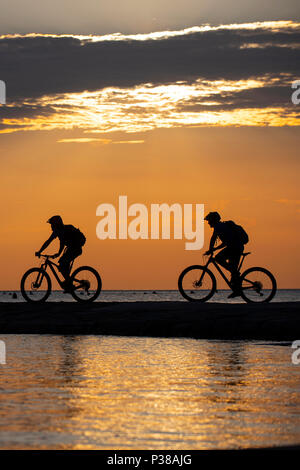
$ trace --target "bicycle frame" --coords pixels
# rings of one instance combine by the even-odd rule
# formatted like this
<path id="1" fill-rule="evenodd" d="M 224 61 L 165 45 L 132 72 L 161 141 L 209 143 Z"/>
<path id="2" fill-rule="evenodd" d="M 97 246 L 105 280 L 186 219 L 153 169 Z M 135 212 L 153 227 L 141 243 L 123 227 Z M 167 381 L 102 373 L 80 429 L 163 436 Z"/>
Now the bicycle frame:
<path id="1" fill-rule="evenodd" d="M 231 288 L 231 284 L 229 279 L 226 276 L 222 270 L 220 266 L 215 259 L 213 255 L 211 255 L 208 260 L 206 264 L 202 274 L 199 280 L 201 282 L 206 271 L 206 268 L 208 268 L 209 264 L 213 264 L 221 276 L 230 288 Z M 244 261 L 246 254 L 242 253 L 241 258 L 237 271 L 239 275 L 240 273 L 240 271 Z"/>
<path id="2" fill-rule="evenodd" d="M 65 280 L 66 279 L 61 280 L 58 275 L 54 266 L 59 270 L 59 266 L 57 264 L 50 260 L 48 255 L 40 255 L 45 257 L 45 261 L 46 262 L 42 263 L 41 268 L 45 271 L 46 271 L 48 266 L 49 266 L 55 278 L 60 286 L 61 287 L 63 288 L 63 283 Z M 70 265 L 70 273 L 73 265 L 73 260 L 72 263 Z"/>

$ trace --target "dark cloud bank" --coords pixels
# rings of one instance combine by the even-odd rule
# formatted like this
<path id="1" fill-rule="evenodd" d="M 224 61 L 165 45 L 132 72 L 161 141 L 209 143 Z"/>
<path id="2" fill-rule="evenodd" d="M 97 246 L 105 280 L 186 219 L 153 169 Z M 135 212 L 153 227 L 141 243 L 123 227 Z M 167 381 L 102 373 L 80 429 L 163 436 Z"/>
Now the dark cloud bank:
<path id="1" fill-rule="evenodd" d="M 124 87 L 132 87 L 143 83 L 164 84 L 180 81 L 191 83 L 198 79 L 214 80 L 221 79 L 238 80 L 266 76 L 270 76 L 270 85 L 261 89 L 248 90 L 231 96 L 227 94 L 222 97 L 224 108 L 255 106 L 257 102 L 261 106 L 278 106 L 289 101 L 291 81 L 300 77 L 300 30 L 284 28 L 276 31 L 260 29 L 215 30 L 190 34 L 166 39 L 141 41 L 131 40 L 95 42 L 83 42 L 76 38 L 64 37 L 45 37 L 1 38 L 0 43 L 0 78 L 7 83 L 7 102 L 22 102 L 27 99 L 37 99 L 43 95 L 98 90 L 109 86 Z M 31 116 L 40 111 L 33 106 L 9 108 L 2 107 L 0 116 L 12 117 Z M 280 77 L 279 83 L 272 84 L 271 77 Z M 199 106 L 199 112 L 202 106 L 191 102 L 189 106 Z M 46 114 L 52 112 L 50 108 L 41 111 Z"/>

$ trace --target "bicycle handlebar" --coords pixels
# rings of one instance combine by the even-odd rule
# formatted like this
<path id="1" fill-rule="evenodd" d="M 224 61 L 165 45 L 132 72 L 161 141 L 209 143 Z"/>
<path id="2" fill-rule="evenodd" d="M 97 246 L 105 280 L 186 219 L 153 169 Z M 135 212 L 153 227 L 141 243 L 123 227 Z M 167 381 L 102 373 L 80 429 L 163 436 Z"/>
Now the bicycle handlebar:
<path id="1" fill-rule="evenodd" d="M 38 254 L 36 251 L 35 256 L 39 257 L 38 258 L 42 257 L 46 258 L 50 258 L 54 255 L 50 255 Z"/>

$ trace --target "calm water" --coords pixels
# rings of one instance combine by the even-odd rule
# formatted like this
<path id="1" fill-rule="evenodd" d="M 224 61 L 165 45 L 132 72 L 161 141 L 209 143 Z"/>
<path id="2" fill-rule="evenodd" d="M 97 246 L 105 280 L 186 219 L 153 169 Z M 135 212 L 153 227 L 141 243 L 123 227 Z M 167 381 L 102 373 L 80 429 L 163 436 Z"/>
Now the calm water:
<path id="1" fill-rule="evenodd" d="M 14 335 L 0 335 L 6 344 L 6 365 L 0 365 L 0 449 L 206 449 L 255 447 L 300 444 L 300 417 L 299 376 L 300 367 L 291 363 L 291 348 L 289 344 L 253 342 L 231 342 L 184 339 L 96 336 Z"/>
<path id="2" fill-rule="evenodd" d="M 97 301 L 106 302 L 119 301 L 123 302 L 138 301 L 180 301 L 187 302 L 180 294 L 178 290 L 147 290 L 143 291 L 121 290 L 103 290 L 97 300 Z M 300 289 L 282 289 L 277 291 L 277 292 L 272 302 L 291 302 L 300 301 Z M 245 303 L 241 298 L 229 299 L 227 298 L 231 291 L 227 290 L 219 290 L 209 302 L 241 303 Z M 20 292 L 18 291 L 0 291 L 0 302 L 23 302 L 24 300 Z M 63 294 L 62 291 L 53 291 L 47 301 L 62 301 L 75 302 L 75 301 L 70 294 Z M 13 294 L 16 294 L 16 298 L 13 298 Z"/>

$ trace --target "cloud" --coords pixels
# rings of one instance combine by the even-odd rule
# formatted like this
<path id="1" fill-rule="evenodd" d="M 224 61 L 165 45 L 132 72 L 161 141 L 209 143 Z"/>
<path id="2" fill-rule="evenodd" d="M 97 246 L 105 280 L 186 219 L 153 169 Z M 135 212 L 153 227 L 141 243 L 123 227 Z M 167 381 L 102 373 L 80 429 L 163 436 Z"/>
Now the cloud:
<path id="1" fill-rule="evenodd" d="M 291 83 L 300 76 L 300 23 L 288 21 L 211 26 L 207 25 L 176 31 L 166 31 L 134 35 L 81 36 L 77 35 L 0 35 L 1 78 L 7 84 L 7 105 L 0 107 L 0 132 L 10 132 L 18 130 L 71 129 L 77 127 L 88 130 L 138 132 L 160 127 L 208 125 L 299 125 L 299 111 L 290 101 Z"/>
<path id="2" fill-rule="evenodd" d="M 297 214 L 300 213 L 300 207 L 299 209 L 300 204 L 300 200 L 284 198 L 280 199 L 275 201 L 275 202 L 286 205 L 287 206 L 287 210 L 294 212 L 292 213 L 296 212 Z"/>
<path id="3" fill-rule="evenodd" d="M 112 142 L 111 141 L 110 139 L 105 139 L 87 138 L 70 138 L 66 139 L 61 139 L 56 142 L 61 143 L 95 143 L 105 145 L 106 145 Z"/>
<path id="4" fill-rule="evenodd" d="M 111 143 L 113 144 L 140 144 L 144 143 L 144 140 L 131 140 L 129 141 L 115 141 Z"/>
<path id="5" fill-rule="evenodd" d="M 253 83 L 252 87 L 230 90 L 220 88 L 220 91 L 216 88 L 215 93 L 207 97 L 204 103 L 197 98 L 191 99 L 186 103 L 182 103 L 178 106 L 178 110 L 182 111 L 199 112 L 205 110 L 209 106 L 209 110 L 230 110 L 246 108 L 255 108 L 282 107 L 290 107 L 290 109 L 294 109 L 291 102 L 291 82 L 287 77 L 279 75 L 276 79 L 268 76 L 264 78 L 261 82 Z"/>
<path id="6" fill-rule="evenodd" d="M 282 204 L 292 205 L 292 206 L 296 205 L 300 205 L 300 200 L 284 199 L 285 198 L 277 200 L 275 201 Z"/>
<path id="7" fill-rule="evenodd" d="M 153 39 L 154 33 L 143 35 L 143 40 L 139 40 L 141 35 L 124 36 L 121 41 L 119 35 L 97 37 L 44 35 L 0 36 L 1 78 L 7 85 L 7 98 L 10 102 L 59 93 L 66 93 L 98 90 L 107 87 L 130 87 L 144 83 L 165 84 L 181 80 L 192 82 L 200 77 L 212 80 L 221 78 L 235 80 L 268 74 L 288 73 L 294 76 L 300 75 L 299 49 L 292 47 L 296 42 L 300 46 L 300 24 L 291 22 L 268 22 L 243 25 L 230 25 L 219 27 L 198 27 L 175 32 L 163 33 L 157 39 Z M 259 44 L 259 48 L 246 48 L 246 44 Z"/>
<path id="8" fill-rule="evenodd" d="M 119 141 L 112 141 L 111 139 L 107 139 L 87 138 L 67 138 L 65 139 L 61 139 L 56 142 L 59 143 L 77 143 L 98 144 L 102 145 L 115 144 L 139 144 L 144 143 L 144 140 L 139 140 Z"/>

